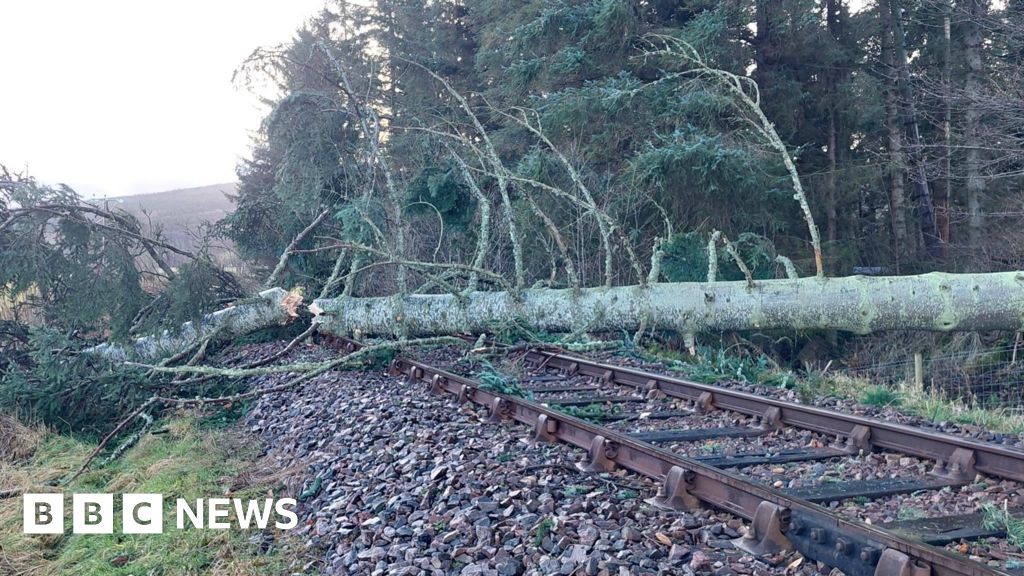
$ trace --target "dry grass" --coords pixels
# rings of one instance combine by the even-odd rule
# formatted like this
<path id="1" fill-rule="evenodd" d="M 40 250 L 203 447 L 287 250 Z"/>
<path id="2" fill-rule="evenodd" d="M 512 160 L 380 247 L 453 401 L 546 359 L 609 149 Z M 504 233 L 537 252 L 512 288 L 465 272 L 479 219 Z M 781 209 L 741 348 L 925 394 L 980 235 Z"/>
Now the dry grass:
<path id="1" fill-rule="evenodd" d="M 249 541 L 254 532 L 235 529 L 223 531 L 168 529 L 160 535 L 103 535 L 27 536 L 21 533 L 21 498 L 0 499 L 0 576 L 84 575 L 136 576 L 148 574 L 193 576 L 202 574 L 229 576 L 302 573 L 302 568 L 309 560 L 299 539 L 277 530 L 269 530 L 274 542 L 268 553 Z M 63 490 L 67 492 L 127 492 L 162 493 L 167 499 L 221 496 L 229 492 L 239 498 L 265 497 L 272 493 L 281 496 L 288 493 L 288 480 L 297 470 L 276 470 L 272 462 L 257 459 L 257 449 L 231 426 L 212 426 L 195 413 L 180 413 L 154 427 L 161 433 L 145 435 L 137 445 L 111 464 L 91 470 Z M 66 476 L 80 465 L 94 445 L 66 437 L 36 430 L 27 434 L 28 439 L 43 434 L 35 442 L 34 454 L 16 464 L 4 464 L 0 471 L 0 484 L 51 491 L 57 489 L 40 487 L 40 480 Z M 23 434 L 34 429 L 19 425 L 16 429 Z"/>
<path id="2" fill-rule="evenodd" d="M 45 429 L 38 427 L 28 427 L 12 416 L 0 413 L 0 467 L 4 464 L 11 464 L 26 460 L 34 454 L 46 435 Z"/>
<path id="3" fill-rule="evenodd" d="M 52 492 L 57 489 L 46 485 L 46 481 L 57 479 L 71 472 L 86 456 L 90 449 L 87 445 L 52 433 L 41 427 L 24 425 L 12 416 L 0 414 L 0 490 Z M 0 574 L 7 576 L 45 576 L 54 574 L 51 567 L 58 548 L 64 539 L 60 536 L 39 536 L 29 539 L 20 534 L 21 520 L 20 498 L 13 497 L 6 500 L 0 500 Z"/>

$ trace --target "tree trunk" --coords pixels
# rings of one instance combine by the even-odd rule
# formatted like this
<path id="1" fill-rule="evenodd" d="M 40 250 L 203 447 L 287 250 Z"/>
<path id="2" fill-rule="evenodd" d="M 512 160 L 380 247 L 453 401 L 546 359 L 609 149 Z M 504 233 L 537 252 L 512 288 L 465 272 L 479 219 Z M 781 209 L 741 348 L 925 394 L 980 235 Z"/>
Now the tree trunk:
<path id="1" fill-rule="evenodd" d="M 205 338 L 229 338 L 246 334 L 262 329 L 285 324 L 295 317 L 294 309 L 301 301 L 280 288 L 274 288 L 261 292 L 257 296 L 239 304 L 205 315 L 197 326 L 190 322 L 183 324 L 176 334 L 168 331 L 155 335 L 139 338 L 131 344 L 105 343 L 87 350 L 115 361 L 130 360 L 148 362 L 172 355 L 199 343 Z"/>
<path id="2" fill-rule="evenodd" d="M 967 17 L 965 21 L 964 48 L 967 70 L 964 87 L 967 107 L 965 113 L 966 182 L 969 240 L 971 269 L 980 269 L 982 242 L 984 220 L 981 210 L 981 198 L 985 191 L 985 182 L 982 177 L 981 140 L 981 111 L 977 103 L 981 91 L 982 59 L 981 51 L 982 35 L 978 21 L 985 16 L 985 8 L 981 0 L 966 0 Z"/>
<path id="3" fill-rule="evenodd" d="M 836 113 L 834 106 L 830 105 L 828 122 L 829 122 L 828 142 L 827 147 L 828 169 L 825 176 L 826 184 L 827 239 L 830 245 L 834 245 L 837 239 L 837 230 L 838 226 L 836 201 L 837 139 Z"/>
<path id="4" fill-rule="evenodd" d="M 597 331 L 635 331 L 645 322 L 647 328 L 673 330 L 686 334 L 738 330 L 838 330 L 861 334 L 887 330 L 963 331 L 1024 330 L 1024 271 L 982 274 L 931 273 L 917 276 L 812 278 L 757 281 L 752 289 L 745 281 L 706 283 L 662 283 L 644 287 L 584 288 L 577 295 L 571 290 L 533 289 L 523 291 L 519 300 L 507 292 L 475 292 L 463 297 L 446 294 L 316 300 L 311 308 L 321 331 L 337 335 L 378 336 L 387 337 L 402 333 L 413 337 L 458 333 L 491 333 L 514 324 L 548 332 Z"/>
<path id="5" fill-rule="evenodd" d="M 908 157 L 912 168 L 911 175 L 914 182 L 918 205 L 920 228 L 928 255 L 934 258 L 941 256 L 935 220 L 934 206 L 928 183 L 916 110 L 910 85 L 911 81 L 905 46 L 905 36 L 902 25 L 900 0 L 888 0 L 889 8 L 889 27 L 892 33 L 896 69 L 903 113 L 903 123 L 910 145 Z"/>
<path id="6" fill-rule="evenodd" d="M 832 62 L 826 74 L 827 89 L 829 101 L 828 106 L 828 138 L 827 147 L 828 169 L 826 175 L 826 192 L 827 238 L 830 245 L 834 246 L 838 238 L 837 177 L 838 166 L 843 160 L 844 151 L 848 148 L 847 131 L 842 129 L 839 108 L 840 85 L 844 85 L 849 75 L 848 64 L 843 47 L 846 36 L 845 28 L 846 10 L 842 0 L 826 0 L 824 7 L 826 26 L 834 46 L 834 52 L 843 55 Z M 834 261 L 830 268 L 834 271 L 835 267 Z"/>
<path id="7" fill-rule="evenodd" d="M 937 227 L 940 235 L 942 255 L 943 259 L 948 259 L 949 255 L 950 229 L 950 210 L 952 194 L 952 174 L 951 170 L 952 148 L 951 134 L 952 112 L 951 71 L 952 64 L 951 49 L 951 11 L 952 7 L 951 3 L 945 7 L 946 11 L 943 16 L 943 36 L 944 40 L 943 63 L 943 118 L 942 129 L 944 146 L 942 160 L 942 181 L 938 187 L 937 202 Z"/>
<path id="8" fill-rule="evenodd" d="M 885 91 L 886 124 L 888 135 L 888 147 L 889 163 L 887 169 L 889 184 L 889 201 L 894 253 L 898 272 L 900 262 L 907 258 L 907 233 L 904 176 L 904 162 L 902 146 L 902 136 L 899 124 L 898 102 L 896 92 L 896 81 L 894 77 Z M 882 33 L 882 51 L 883 63 L 888 71 L 895 71 L 895 56 L 890 26 L 886 26 Z"/>

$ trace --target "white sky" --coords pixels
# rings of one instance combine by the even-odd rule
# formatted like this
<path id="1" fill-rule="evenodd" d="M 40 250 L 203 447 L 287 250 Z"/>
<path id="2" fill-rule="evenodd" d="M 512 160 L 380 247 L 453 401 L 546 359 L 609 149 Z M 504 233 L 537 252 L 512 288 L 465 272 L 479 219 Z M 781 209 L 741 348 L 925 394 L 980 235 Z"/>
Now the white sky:
<path id="1" fill-rule="evenodd" d="M 265 112 L 255 97 L 230 82 L 233 71 L 255 48 L 287 41 L 301 24 L 323 6 L 323 0 L 178 0 L 171 2 L 111 0 L 0 0 L 0 162 L 49 183 L 64 182 L 87 196 L 118 196 L 234 181 L 236 160 L 247 155 L 251 135 Z"/>

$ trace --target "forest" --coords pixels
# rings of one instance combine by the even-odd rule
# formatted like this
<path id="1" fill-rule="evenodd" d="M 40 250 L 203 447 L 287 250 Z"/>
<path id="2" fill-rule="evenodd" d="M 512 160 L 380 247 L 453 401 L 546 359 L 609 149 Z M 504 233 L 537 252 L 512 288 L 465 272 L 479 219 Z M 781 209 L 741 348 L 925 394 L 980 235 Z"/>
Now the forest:
<path id="1" fill-rule="evenodd" d="M 457 333 L 529 335 L 572 343 L 602 332 L 638 343 L 678 339 L 692 354 L 701 338 L 763 331 L 805 340 L 842 333 L 996 331 L 1012 341 L 1024 318 L 1021 235 L 1024 119 L 1024 16 L 1019 2 L 931 0 L 627 1 L 377 1 L 366 5 L 332 1 L 284 45 L 258 48 L 239 67 L 234 81 L 262 96 L 270 109 L 238 170 L 236 209 L 184 249 L 165 238 L 159 228 L 114 206 L 84 199 L 73 190 L 6 169 L 0 177 L 0 402 L 72 430 L 106 431 L 93 417 L 109 411 L 89 399 L 117 390 L 115 415 L 136 415 L 150 393 L 138 382 L 160 374 L 189 383 L 157 402 L 174 403 L 195 392 L 237 393 L 201 367 L 208 346 L 261 329 L 292 347 L 316 331 L 361 338 L 381 337 L 384 349 Z M 165 329 L 159 364 L 148 372 L 111 366 L 102 355 L 79 353 L 103 342 L 114 360 L 155 361 L 143 344 L 118 345 Z M 207 314 L 231 306 L 271 311 L 223 326 Z M 226 268 L 210 247 L 231 241 L 246 266 Z M 795 347 L 778 359 L 795 363 Z"/>
<path id="2" fill-rule="evenodd" d="M 570 341 L 592 332 L 628 333 L 635 340 L 675 333 L 692 349 L 698 334 L 765 329 L 804 336 L 836 330 L 863 334 L 887 330 L 1019 330 L 1021 323 L 1021 214 L 1024 19 L 1017 4 L 946 0 L 654 2 L 607 0 L 563 2 L 379 1 L 370 4 L 330 3 L 285 45 L 259 48 L 238 68 L 235 81 L 263 96 L 270 110 L 239 169 L 235 211 L 183 250 L 137 216 L 5 169 L 0 184 L 0 283 L 4 308 L 0 334 L 6 401 L 24 407 L 26 387 L 54 368 L 53 350 L 79 350 L 106 340 L 117 342 L 172 328 L 276 285 L 303 295 L 322 329 L 345 335 L 405 338 L 459 332 L 563 332 Z M 226 269 L 208 247 L 225 240 L 233 242 L 246 268 Z M 305 320 L 285 330 L 308 335 Z"/>

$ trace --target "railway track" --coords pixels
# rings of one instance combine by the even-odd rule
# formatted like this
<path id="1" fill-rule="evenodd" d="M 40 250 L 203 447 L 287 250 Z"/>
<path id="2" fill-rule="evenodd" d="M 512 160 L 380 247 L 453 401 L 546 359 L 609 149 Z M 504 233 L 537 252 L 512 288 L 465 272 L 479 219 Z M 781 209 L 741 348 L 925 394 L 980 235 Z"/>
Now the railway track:
<path id="1" fill-rule="evenodd" d="M 659 481 L 662 488 L 647 501 L 654 506 L 682 511 L 710 505 L 749 520 L 747 534 L 733 542 L 739 548 L 756 556 L 790 549 L 851 575 L 902 576 L 1008 574 L 942 547 L 948 543 L 1002 535 L 997 529 L 986 528 L 978 512 L 872 525 L 844 515 L 835 508 L 836 503 L 853 499 L 864 502 L 896 495 L 960 487 L 973 482 L 978 474 L 1018 481 L 1024 480 L 1024 451 L 936 432 L 798 404 L 600 362 L 552 350 L 530 349 L 520 357 L 525 367 L 516 394 L 499 392 L 472 378 L 408 357 L 395 358 L 389 373 L 420 383 L 433 394 L 448 394 L 459 403 L 470 402 L 488 407 L 491 421 L 519 422 L 532 428 L 534 441 L 566 443 L 588 451 L 580 468 L 601 473 L 623 468 Z M 824 483 L 806 482 L 798 475 L 784 482 L 794 463 L 825 462 L 841 470 L 847 461 L 861 463 L 880 451 L 907 460 L 906 473 L 897 477 L 840 479 Z M 745 471 L 766 467 L 783 479 L 773 483 L 758 481 Z M 709 455 L 700 450 L 709 441 L 726 448 Z M 350 350 L 359 344 L 345 341 Z"/>

